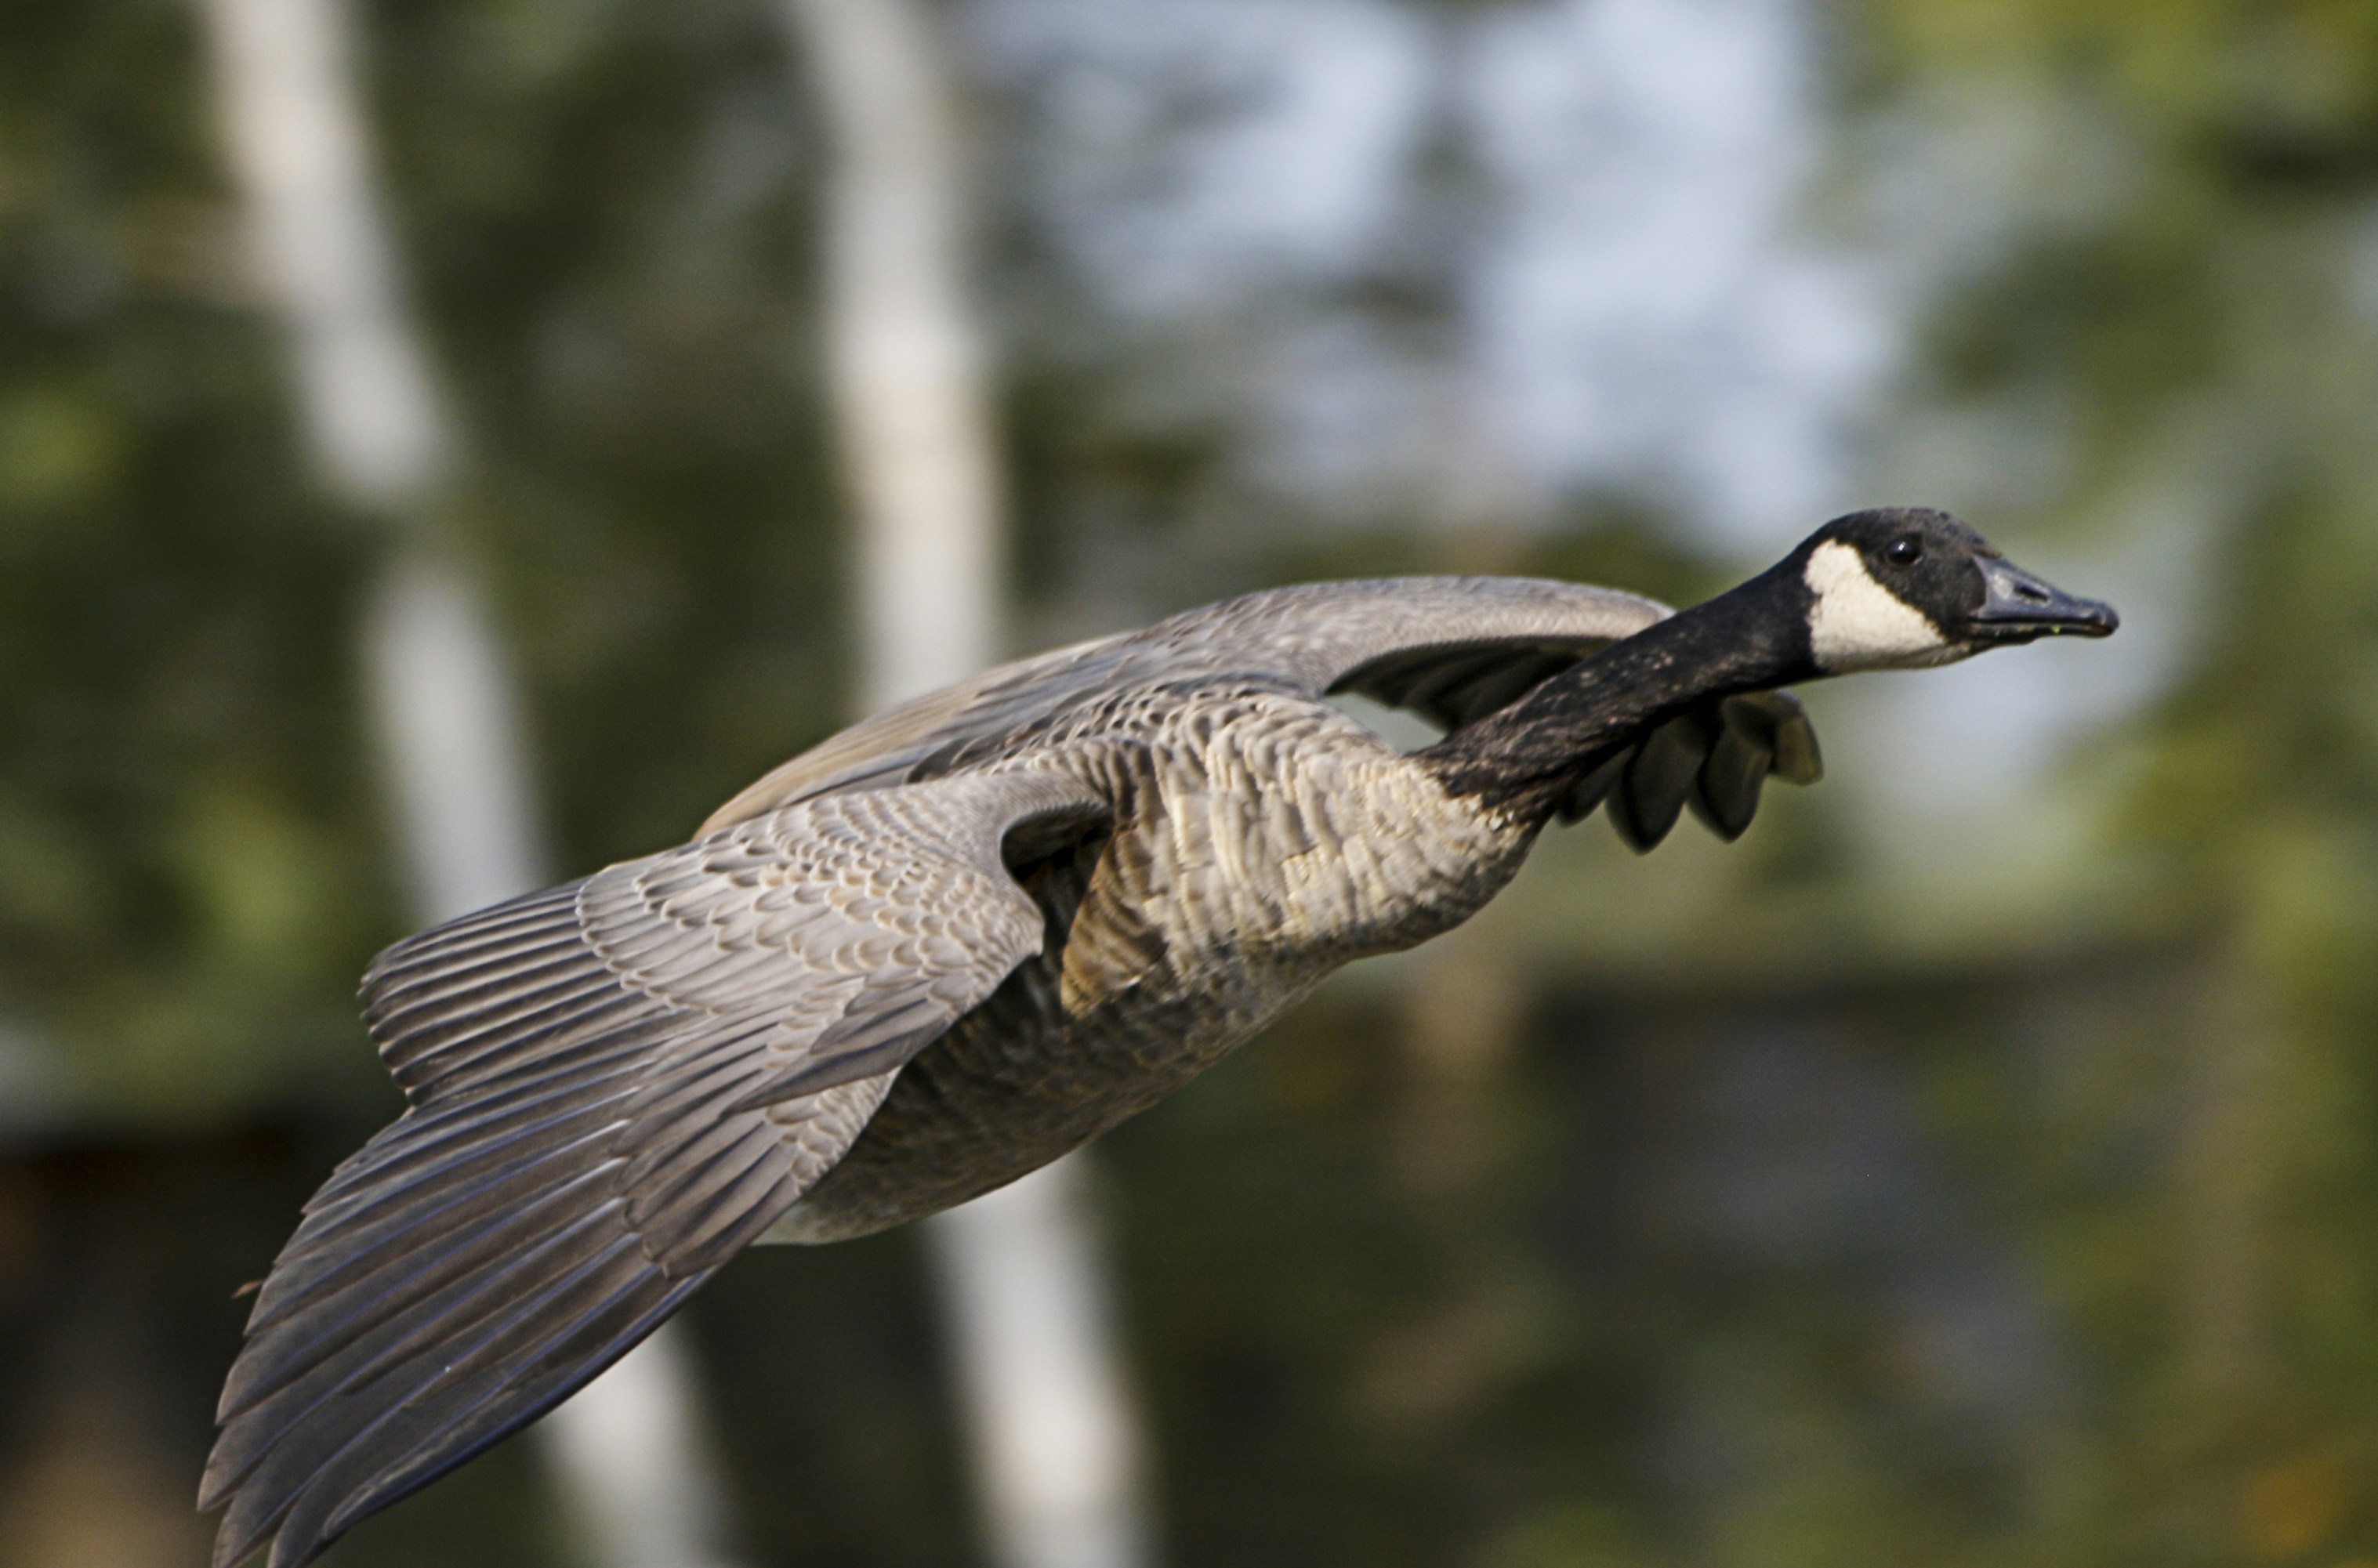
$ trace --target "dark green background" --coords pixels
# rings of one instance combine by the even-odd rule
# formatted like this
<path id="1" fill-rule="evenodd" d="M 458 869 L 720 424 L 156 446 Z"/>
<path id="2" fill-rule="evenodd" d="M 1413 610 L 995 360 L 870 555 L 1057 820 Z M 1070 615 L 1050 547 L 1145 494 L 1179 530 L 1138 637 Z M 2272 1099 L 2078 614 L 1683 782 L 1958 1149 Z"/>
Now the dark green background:
<path id="1" fill-rule="evenodd" d="M 1444 949 L 1349 978 L 1207 1081 L 1108 1140 L 1098 1169 L 1133 1375 L 1146 1400 L 1167 1563 L 1574 1568 L 2378 1562 L 2378 9 L 2361 0 L 1846 0 L 1822 14 L 1832 191 L 1886 176 L 1906 140 L 2029 126 L 1997 234 L 1932 295 L 1870 457 L 1879 484 L 1964 509 L 2016 552 L 2132 563 L 2133 624 L 2173 646 L 2163 688 L 2078 743 L 2006 810 L 2059 828 L 2012 887 L 1984 883 L 1991 823 L 1922 823 L 1934 853 L 1879 853 L 1899 825 L 1855 784 L 1875 698 L 1820 692 L 1840 779 L 1779 800 L 1735 849 L 1689 841 L 1633 865 L 1595 824 L 1554 844 L 1504 905 Z M 386 538 L 308 478 L 279 344 L 246 278 L 192 7 L 155 0 L 0 4 L 0 1563 L 199 1562 L 204 1529 L 185 1514 L 241 1306 L 313 1182 L 397 1105 L 352 1017 L 353 976 L 406 926 L 355 678 L 355 611 Z M 360 10 L 395 225 L 473 460 L 436 521 L 488 581 L 529 689 L 538 785 L 567 868 L 652 849 L 849 711 L 842 528 L 812 346 L 818 140 L 772 13 L 726 0 L 559 6 L 430 0 Z M 1384 569 L 1557 570 L 1687 599 L 1757 566 L 1639 497 L 1578 497 L 1545 527 L 1432 531 L 1413 509 L 1323 529 L 1238 478 L 1245 429 L 1144 413 L 1164 351 L 1102 324 L 992 177 L 982 286 L 1004 333 L 998 401 L 1017 522 L 1009 565 L 1018 647 L 1294 577 Z M 977 1563 L 929 1296 L 909 1237 L 751 1255 L 690 1309 L 752 1564 Z M 532 1452 L 515 1442 L 357 1532 L 333 1563 L 558 1563 Z M 1919 454 L 2026 423 L 2055 427 L 2058 455 L 2010 507 Z M 715 179 L 716 138 L 757 127 L 784 155 L 765 180 Z M 986 90 L 974 108 L 989 167 L 1026 106 Z M 2158 600 L 2154 562 L 2185 548 L 2193 589 Z M 1424 290 L 1372 303 L 1423 326 L 1446 305 Z"/>

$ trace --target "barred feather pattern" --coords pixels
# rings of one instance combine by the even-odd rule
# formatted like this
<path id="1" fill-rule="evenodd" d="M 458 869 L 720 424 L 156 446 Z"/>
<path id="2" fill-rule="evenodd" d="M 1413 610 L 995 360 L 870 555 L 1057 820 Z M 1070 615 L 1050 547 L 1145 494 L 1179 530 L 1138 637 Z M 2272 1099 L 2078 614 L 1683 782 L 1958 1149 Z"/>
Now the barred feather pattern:
<path id="1" fill-rule="evenodd" d="M 418 1488 L 566 1397 L 629 1348 L 814 1183 L 862 1128 L 901 1062 L 990 992 L 1042 942 L 1042 916 L 1001 864 L 1000 840 L 1018 822 L 1099 820 L 1104 803 L 1063 775 L 1015 771 L 804 802 L 675 849 L 440 927 L 388 950 L 365 979 L 366 1019 L 411 1107 L 327 1180 L 257 1297 L 246 1346 L 227 1381 L 200 1505 L 228 1502 L 216 1562 L 233 1563 L 272 1537 L 271 1568 L 297 1568 L 356 1520 Z"/>

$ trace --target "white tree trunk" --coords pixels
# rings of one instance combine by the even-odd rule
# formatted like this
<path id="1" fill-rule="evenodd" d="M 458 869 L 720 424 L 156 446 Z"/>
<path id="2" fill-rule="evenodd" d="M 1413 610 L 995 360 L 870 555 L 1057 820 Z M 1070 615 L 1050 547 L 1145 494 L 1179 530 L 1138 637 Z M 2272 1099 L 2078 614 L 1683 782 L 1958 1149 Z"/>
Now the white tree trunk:
<path id="1" fill-rule="evenodd" d="M 966 302 L 964 222 L 955 96 L 925 10 L 916 0 L 783 0 L 833 147 L 823 269 L 831 387 L 847 482 L 862 522 L 858 551 L 866 702 L 872 708 L 970 676 L 995 657 L 999 497 L 980 351 Z M 942 1281 L 989 1536 L 1003 1568 L 1135 1568 L 1147 1560 L 1135 1430 L 1115 1362 L 1078 1155 L 930 1223 L 927 1233 Z"/>
<path id="2" fill-rule="evenodd" d="M 520 740 L 523 731 L 497 629 L 468 574 L 420 528 L 453 465 L 455 443 L 417 337 L 407 320 L 375 190 L 351 66 L 346 13 L 339 0 L 207 0 L 219 107 L 234 170 L 245 190 L 255 259 L 284 328 L 310 440 L 325 479 L 344 500 L 406 525 L 411 534 L 388 565 L 362 633 L 372 710 L 421 920 L 438 922 L 535 887 L 549 880 Z M 681 1348 L 667 1327 L 539 1425 L 582 1554 L 593 1568 L 696 1568 L 715 1562 L 717 1493 Z"/>

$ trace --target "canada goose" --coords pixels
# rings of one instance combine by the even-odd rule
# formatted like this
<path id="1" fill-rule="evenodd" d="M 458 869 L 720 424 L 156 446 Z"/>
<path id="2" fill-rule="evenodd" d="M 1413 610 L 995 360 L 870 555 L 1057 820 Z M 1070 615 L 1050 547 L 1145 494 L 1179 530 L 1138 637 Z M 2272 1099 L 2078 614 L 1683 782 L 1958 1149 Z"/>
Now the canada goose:
<path id="1" fill-rule="evenodd" d="M 795 759 L 726 804 L 690 843 L 439 927 L 383 952 L 363 982 L 369 1032 L 411 1106 L 327 1179 L 262 1287 L 222 1398 L 200 1506 L 227 1504 L 214 1561 L 230 1565 L 272 1538 L 271 1568 L 297 1568 L 354 1523 L 416 1490 L 565 1398 L 643 1336 L 746 1244 L 854 1238 L 959 1203 L 1046 1163 L 1180 1087 L 1351 958 L 1411 946 L 1466 919 L 1507 881 L 1545 824 L 1603 802 L 1628 842 L 1647 849 L 1688 805 L 1727 838 L 1747 825 L 1764 776 L 1817 777 L 1814 738 L 1784 685 L 1853 670 L 1928 665 L 2052 634 L 2108 635 L 2115 613 L 2038 582 L 1944 512 L 1868 510 L 1832 521 L 1762 575 L 1679 615 L 1627 592 L 1548 581 L 1469 577 L 1324 583 L 1257 593 L 1008 666 L 880 714 Z M 1416 709 L 1449 727 L 1435 744 L 1403 755 L 1324 699 L 1340 690 Z"/>

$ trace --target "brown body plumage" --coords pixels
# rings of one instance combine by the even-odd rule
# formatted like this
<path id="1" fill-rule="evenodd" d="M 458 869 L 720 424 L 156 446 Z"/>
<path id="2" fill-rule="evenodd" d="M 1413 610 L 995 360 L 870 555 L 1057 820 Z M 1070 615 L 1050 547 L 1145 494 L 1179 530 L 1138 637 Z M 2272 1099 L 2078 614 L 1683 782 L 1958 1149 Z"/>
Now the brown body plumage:
<path id="1" fill-rule="evenodd" d="M 1019 868 L 1020 881 L 1045 911 L 1051 940 L 991 996 L 889 1081 L 870 1080 L 837 1092 L 882 1102 L 848 1152 L 774 1227 L 777 1239 L 836 1240 L 935 1212 L 1027 1173 L 1174 1091 L 1351 958 L 1411 946 L 1467 917 L 1515 871 L 1534 828 L 1447 796 L 1417 766 L 1339 712 L 1308 700 L 1261 688 L 1210 691 L 1140 732 L 1038 748 L 1027 766 L 1087 778 L 1120 807 L 1103 840 Z"/>

